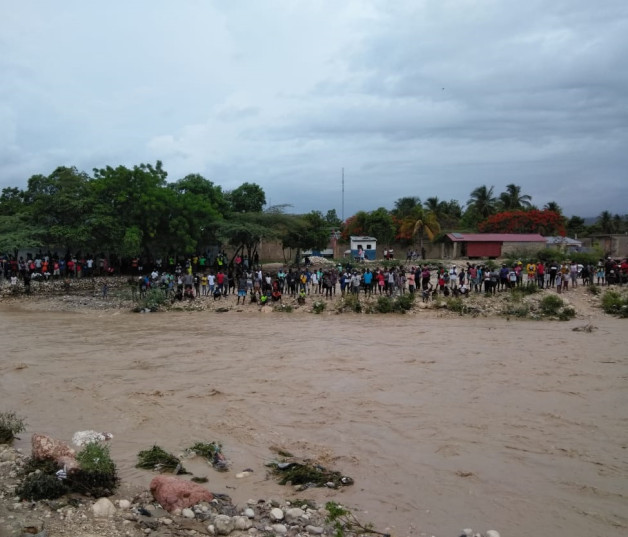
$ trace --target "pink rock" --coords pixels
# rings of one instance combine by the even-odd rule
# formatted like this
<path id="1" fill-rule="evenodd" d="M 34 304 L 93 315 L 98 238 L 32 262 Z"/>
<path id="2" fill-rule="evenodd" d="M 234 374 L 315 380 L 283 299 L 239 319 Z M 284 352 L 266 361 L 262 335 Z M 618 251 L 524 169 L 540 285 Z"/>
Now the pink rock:
<path id="1" fill-rule="evenodd" d="M 40 434 L 33 434 L 32 439 L 32 457 L 37 460 L 54 460 L 60 468 L 65 466 L 68 472 L 79 467 L 76 457 L 76 452 L 65 443 L 54 439 L 46 435 Z"/>
<path id="2" fill-rule="evenodd" d="M 214 498 L 212 493 L 200 485 L 172 476 L 159 475 L 153 478 L 150 484 L 150 489 L 155 499 L 163 508 L 169 512 L 180 509 L 191 507 L 201 502 L 211 502 Z"/>

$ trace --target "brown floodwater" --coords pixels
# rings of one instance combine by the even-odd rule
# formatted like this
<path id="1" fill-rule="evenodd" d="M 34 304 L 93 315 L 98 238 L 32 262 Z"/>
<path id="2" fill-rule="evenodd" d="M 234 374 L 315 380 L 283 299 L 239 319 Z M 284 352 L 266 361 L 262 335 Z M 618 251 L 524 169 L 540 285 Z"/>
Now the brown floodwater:
<path id="1" fill-rule="evenodd" d="M 220 474 L 199 461 L 184 461 L 195 474 L 209 476 L 208 489 L 228 494 L 240 504 L 251 498 L 311 498 L 321 502 L 331 499 L 352 507 L 360 520 L 391 529 L 394 535 L 457 535 L 462 528 L 497 529 L 505 536 L 621 536 L 628 530 L 628 323 L 600 316 L 592 333 L 571 331 L 581 322 L 510 322 L 500 319 L 440 318 L 433 315 L 377 316 L 236 313 L 174 313 L 141 315 L 117 312 L 37 312 L 4 305 L 1 309 L 0 410 L 15 410 L 28 419 L 28 429 L 18 444 L 28 450 L 30 433 L 43 432 L 68 442 L 76 430 L 92 429 L 114 433 L 111 449 L 123 479 L 145 487 L 154 474 L 134 468 L 137 452 L 157 444 L 177 454 L 196 441 L 220 441 L 232 466 L 229 472 Z M 312 458 L 355 479 L 355 485 L 340 490 L 312 489 L 297 493 L 267 478 L 265 463 L 273 459 L 277 447 L 301 457 Z M 239 480 L 234 474 L 250 467 L 254 473 Z"/>

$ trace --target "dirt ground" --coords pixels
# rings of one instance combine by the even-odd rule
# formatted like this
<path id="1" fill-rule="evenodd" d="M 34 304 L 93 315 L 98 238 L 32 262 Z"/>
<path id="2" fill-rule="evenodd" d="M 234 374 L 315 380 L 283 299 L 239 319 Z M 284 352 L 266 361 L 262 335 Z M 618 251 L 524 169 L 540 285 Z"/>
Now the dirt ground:
<path id="1" fill-rule="evenodd" d="M 242 505 L 248 498 L 309 497 L 323 502 L 329 498 L 352 507 L 361 518 L 398 535 L 459 535 L 461 528 L 498 529 L 502 535 L 619 536 L 627 532 L 628 468 L 628 363 L 626 321 L 603 315 L 583 289 L 566 295 L 579 314 L 569 322 L 507 319 L 503 316 L 458 316 L 442 310 L 417 310 L 405 315 L 321 314 L 260 313 L 257 307 L 229 308 L 224 314 L 209 310 L 138 314 L 114 307 L 97 307 L 96 298 L 82 297 L 83 307 L 74 307 L 74 300 L 56 296 L 1 303 L 0 410 L 14 410 L 25 417 L 29 427 L 16 444 L 28 453 L 30 434 L 41 431 L 68 442 L 76 430 L 91 429 L 113 432 L 112 453 L 125 483 L 146 487 L 153 474 L 135 468 L 137 452 L 156 444 L 176 453 L 197 441 L 220 441 L 233 466 L 227 474 L 196 466 L 191 469 L 209 477 L 208 489 L 226 493 Z M 354 478 L 356 485 L 339 490 L 313 489 L 297 493 L 268 479 L 265 466 L 278 447 L 299 456 L 313 458 Z M 249 467 L 254 472 L 240 480 L 234 475 Z M 592 331 L 573 331 L 588 324 Z"/>

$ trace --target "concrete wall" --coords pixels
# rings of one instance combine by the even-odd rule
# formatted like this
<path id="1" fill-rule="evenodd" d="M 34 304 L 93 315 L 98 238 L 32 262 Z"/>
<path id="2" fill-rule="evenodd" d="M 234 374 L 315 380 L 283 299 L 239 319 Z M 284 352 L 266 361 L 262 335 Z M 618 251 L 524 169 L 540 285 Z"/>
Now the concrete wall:
<path id="1" fill-rule="evenodd" d="M 508 255 L 512 253 L 519 253 L 521 252 L 534 253 L 546 248 L 546 242 L 544 241 L 542 242 L 504 242 L 502 246 L 502 256 Z"/>

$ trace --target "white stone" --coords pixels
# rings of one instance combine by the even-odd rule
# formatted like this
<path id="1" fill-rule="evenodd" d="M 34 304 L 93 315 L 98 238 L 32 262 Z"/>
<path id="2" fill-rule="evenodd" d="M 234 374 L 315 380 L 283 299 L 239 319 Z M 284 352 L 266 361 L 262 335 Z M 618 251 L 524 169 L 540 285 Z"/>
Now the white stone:
<path id="1" fill-rule="evenodd" d="M 284 515 L 283 511 L 279 508 L 275 507 L 270 512 L 270 516 L 271 520 L 275 521 L 279 521 L 284 519 Z"/>
<path id="2" fill-rule="evenodd" d="M 286 534 L 288 530 L 286 526 L 282 524 L 273 524 L 272 526 L 272 530 L 276 533 L 280 535 L 284 535 Z"/>
<path id="3" fill-rule="evenodd" d="M 462 530 L 463 535 L 464 535 L 467 537 L 471 537 L 473 534 L 473 529 L 469 528 L 466 528 Z"/>
<path id="4" fill-rule="evenodd" d="M 125 499 L 122 499 L 118 501 L 118 505 L 120 509 L 124 510 L 128 510 L 131 506 L 131 502 L 130 501 Z"/>
<path id="5" fill-rule="evenodd" d="M 182 511 L 182 516 L 189 519 L 193 519 L 195 518 L 195 514 L 193 510 L 189 508 L 184 508 Z"/>
<path id="6" fill-rule="evenodd" d="M 299 508 L 291 508 L 286 511 L 285 516 L 286 522 L 289 524 L 293 524 L 300 521 L 300 519 L 306 514 L 303 510 Z"/>
<path id="7" fill-rule="evenodd" d="M 214 519 L 214 525 L 216 534 L 221 535 L 229 535 L 235 528 L 235 522 L 233 518 L 227 515 L 217 515 Z"/>
<path id="8" fill-rule="evenodd" d="M 101 517 L 106 518 L 111 517 L 116 513 L 116 509 L 113 503 L 107 498 L 104 497 L 97 500 L 92 506 L 92 510 L 95 517 Z"/>
<path id="9" fill-rule="evenodd" d="M 235 529 L 241 531 L 250 529 L 252 526 L 252 522 L 248 517 L 244 516 L 235 516 L 234 519 Z"/>
<path id="10" fill-rule="evenodd" d="M 309 534 L 316 535 L 320 535 L 323 533 L 324 529 L 322 527 L 316 526 L 308 525 L 304 528 Z"/>
<path id="11" fill-rule="evenodd" d="M 486 537 L 500 537 L 500 535 L 498 531 L 494 530 L 488 530 L 486 533 Z"/>
<path id="12" fill-rule="evenodd" d="M 253 518 L 255 517 L 255 512 L 252 508 L 248 508 L 246 509 L 245 509 L 243 514 L 247 517 L 252 519 Z"/>
<path id="13" fill-rule="evenodd" d="M 243 471 L 236 474 L 235 476 L 237 479 L 241 479 L 249 476 L 250 474 L 251 476 L 251 472 L 247 471 Z"/>
<path id="14" fill-rule="evenodd" d="M 159 521 L 165 525 L 171 525 L 173 522 L 173 520 L 169 518 L 163 518 Z"/>
<path id="15" fill-rule="evenodd" d="M 207 529 L 210 535 L 215 535 L 215 526 L 213 524 L 209 524 L 211 525 L 208 525 Z"/>

